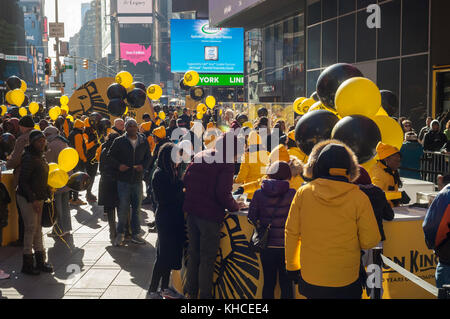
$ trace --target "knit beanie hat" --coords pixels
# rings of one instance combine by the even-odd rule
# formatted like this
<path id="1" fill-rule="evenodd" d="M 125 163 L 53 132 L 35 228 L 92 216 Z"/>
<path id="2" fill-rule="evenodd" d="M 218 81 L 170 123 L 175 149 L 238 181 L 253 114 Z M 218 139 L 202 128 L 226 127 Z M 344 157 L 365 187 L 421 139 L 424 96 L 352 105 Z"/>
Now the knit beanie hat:
<path id="1" fill-rule="evenodd" d="M 360 164 L 359 166 L 360 174 L 357 180 L 356 180 L 352 183 L 359 185 L 368 185 L 372 184 L 372 182 L 370 176 L 366 170 Z"/>
<path id="2" fill-rule="evenodd" d="M 19 121 L 19 126 L 25 127 L 28 128 L 32 128 L 36 125 L 35 124 L 33 120 L 32 117 L 27 115 L 27 116 L 22 117 Z"/>
<path id="3" fill-rule="evenodd" d="M 45 137 L 44 133 L 38 130 L 33 130 L 30 132 L 29 139 L 29 144 L 31 144 L 35 141 L 42 137 L 45 138 Z"/>
<path id="4" fill-rule="evenodd" d="M 291 171 L 289 164 L 283 161 L 277 161 L 272 164 L 269 167 L 266 172 L 270 179 L 283 180 L 290 180 L 292 176 Z"/>
<path id="5" fill-rule="evenodd" d="M 397 153 L 399 153 L 399 151 L 396 147 L 386 144 L 379 142 L 376 148 L 376 150 L 380 159 L 380 160 L 384 160 L 384 159 Z"/>
<path id="6" fill-rule="evenodd" d="M 154 135 L 159 138 L 162 139 L 166 137 L 166 132 L 165 127 L 161 126 L 153 130 L 153 135 Z"/>

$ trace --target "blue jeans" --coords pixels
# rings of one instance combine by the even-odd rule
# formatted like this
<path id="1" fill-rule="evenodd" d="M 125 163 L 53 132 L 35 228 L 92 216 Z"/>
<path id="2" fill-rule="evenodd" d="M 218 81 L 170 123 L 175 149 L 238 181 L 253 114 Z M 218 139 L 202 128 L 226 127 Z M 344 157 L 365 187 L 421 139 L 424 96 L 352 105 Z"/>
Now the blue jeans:
<path id="1" fill-rule="evenodd" d="M 140 221 L 140 211 L 142 199 L 143 187 L 141 182 L 135 184 L 131 184 L 123 182 L 118 181 L 117 184 L 119 199 L 118 217 L 117 232 L 119 234 L 124 234 L 127 223 L 129 209 L 131 204 L 131 225 L 132 235 L 134 236 L 139 234 L 141 230 Z"/>
<path id="2" fill-rule="evenodd" d="M 436 282 L 436 286 L 437 288 L 441 288 L 444 286 L 442 285 L 450 284 L 450 265 L 446 265 L 439 262 L 436 269 L 436 275 L 435 273 Z"/>

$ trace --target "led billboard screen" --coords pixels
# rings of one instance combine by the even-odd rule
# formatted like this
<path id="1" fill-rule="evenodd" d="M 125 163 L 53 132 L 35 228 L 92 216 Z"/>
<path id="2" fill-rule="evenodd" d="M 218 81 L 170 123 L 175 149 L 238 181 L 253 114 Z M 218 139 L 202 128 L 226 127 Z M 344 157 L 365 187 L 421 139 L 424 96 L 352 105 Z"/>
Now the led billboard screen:
<path id="1" fill-rule="evenodd" d="M 171 71 L 183 73 L 189 70 L 194 70 L 200 73 L 244 73 L 244 28 L 210 28 L 208 20 L 193 20 L 171 19 Z"/>

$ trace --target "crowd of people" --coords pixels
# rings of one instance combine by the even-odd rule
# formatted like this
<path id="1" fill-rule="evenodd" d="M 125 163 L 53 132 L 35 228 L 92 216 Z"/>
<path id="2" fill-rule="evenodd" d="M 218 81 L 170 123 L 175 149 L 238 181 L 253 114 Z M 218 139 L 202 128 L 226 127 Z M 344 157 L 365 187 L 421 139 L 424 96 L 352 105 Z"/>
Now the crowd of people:
<path id="1" fill-rule="evenodd" d="M 20 238 L 17 244 L 23 247 L 23 273 L 37 275 L 41 272 L 53 272 L 53 267 L 46 259 L 40 219 L 45 201 L 54 195 L 58 219 L 51 234 L 56 239 L 71 233 L 70 206 L 86 205 L 78 193 L 66 188 L 55 190 L 47 185 L 48 163 L 56 162 L 59 152 L 68 146 L 75 148 L 80 159 L 76 168 L 71 172 L 84 171 L 91 177 L 85 200 L 103 206 L 108 220 L 111 243 L 118 248 L 128 239 L 136 245 L 146 244 L 141 235 L 141 205 L 151 205 L 156 220 L 148 226 L 158 234 L 156 259 L 148 292 L 151 299 L 173 298 L 208 299 L 214 297 L 213 282 L 215 262 L 220 243 L 222 225 L 227 212 L 248 211 L 248 221 L 256 227 L 265 226 L 268 232 L 268 240 L 260 255 L 264 277 L 263 298 L 273 298 L 278 277 L 282 298 L 294 298 L 293 284 L 298 284 L 300 293 L 308 298 L 361 298 L 365 280 L 361 270 L 361 257 L 365 250 L 373 248 L 386 239 L 382 221 L 394 219 L 393 207 L 410 202 L 405 193 L 399 198 L 390 198 L 385 195 L 401 188 L 400 176 L 416 177 L 417 164 L 424 151 L 449 151 L 449 120 L 443 133 L 438 122 L 427 118 L 427 125 L 417 136 L 406 119 L 401 122 L 405 131 L 405 141 L 401 149 L 381 142 L 377 146 L 378 160 L 369 173 L 359 164 L 355 154 L 348 146 L 337 140 L 326 140 L 316 145 L 308 156 L 297 145 L 295 138 L 295 124 L 289 127 L 284 120 L 272 120 L 267 109 L 259 108 L 257 120 L 250 122 L 248 116 L 226 108 L 221 115 L 218 110 L 206 112 L 201 120 L 196 120 L 195 111 L 165 107 L 165 120 L 145 114 L 140 125 L 135 119 L 126 117 L 111 120 L 96 112 L 81 116 L 72 123 L 64 112 L 54 122 L 48 117 L 37 122 L 30 115 L 19 119 L 6 116 L 2 119 L 2 131 L 13 135 L 15 142 L 10 151 L 1 153 L 8 169 L 14 169 L 15 182 L 20 219 Z M 182 268 L 183 250 L 188 238 L 186 279 L 182 293 L 170 286 L 171 272 Z M 91 192 L 97 174 L 100 174 L 98 197 Z M 447 248 L 440 250 L 444 257 L 449 252 Z M 440 276 L 449 276 L 447 267 Z"/>

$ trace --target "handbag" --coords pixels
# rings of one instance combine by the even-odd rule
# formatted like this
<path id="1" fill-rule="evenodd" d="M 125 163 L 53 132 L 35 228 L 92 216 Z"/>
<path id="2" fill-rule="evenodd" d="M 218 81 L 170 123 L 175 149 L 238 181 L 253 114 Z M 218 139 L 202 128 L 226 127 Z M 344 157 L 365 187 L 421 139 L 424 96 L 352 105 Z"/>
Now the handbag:
<path id="1" fill-rule="evenodd" d="M 42 211 L 42 215 L 41 226 L 44 227 L 52 227 L 55 225 L 57 218 L 58 213 L 56 209 L 55 208 L 55 202 L 54 198 L 52 198 L 45 201 L 44 202 Z"/>
<path id="2" fill-rule="evenodd" d="M 251 239 L 250 242 L 250 246 L 252 250 L 256 253 L 260 253 L 265 249 L 267 248 L 268 239 L 273 217 L 273 213 L 269 224 L 265 226 L 261 226 L 259 222 L 258 220 L 258 222 Z M 283 197 L 280 197 L 280 198 L 275 205 L 276 209 L 283 199 Z"/>

